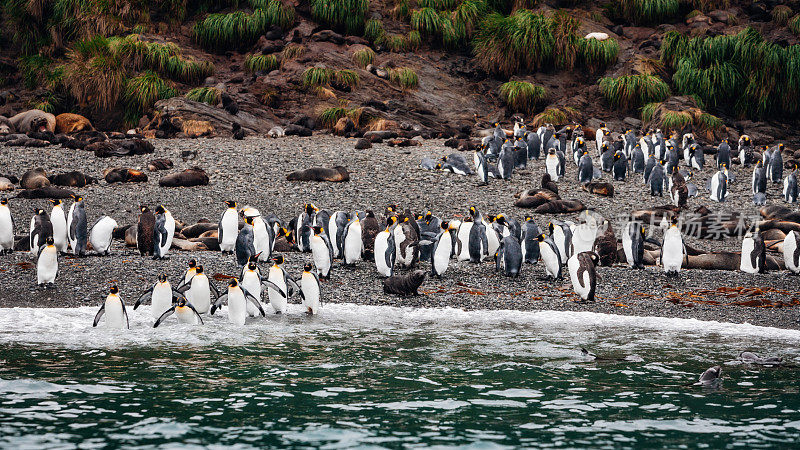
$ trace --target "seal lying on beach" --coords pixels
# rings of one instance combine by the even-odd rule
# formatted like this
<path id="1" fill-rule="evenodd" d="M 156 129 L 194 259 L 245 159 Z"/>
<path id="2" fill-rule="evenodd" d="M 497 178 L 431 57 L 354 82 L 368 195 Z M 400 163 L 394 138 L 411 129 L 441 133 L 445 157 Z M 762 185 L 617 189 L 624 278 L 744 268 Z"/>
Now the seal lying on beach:
<path id="1" fill-rule="evenodd" d="M 205 185 L 209 185 L 209 178 L 203 169 L 197 167 L 193 167 L 178 173 L 169 174 L 159 180 L 159 185 L 163 187 L 188 187 Z"/>
<path id="2" fill-rule="evenodd" d="M 20 186 L 24 189 L 35 189 L 47 186 L 51 184 L 44 169 L 40 168 L 35 168 L 28 171 L 24 173 L 20 182 Z"/>
<path id="3" fill-rule="evenodd" d="M 55 132 L 56 120 L 54 115 L 37 109 L 27 111 L 23 112 L 9 118 L 9 121 L 17 132 L 22 133 L 27 133 L 33 131 L 46 131 Z"/>
<path id="4" fill-rule="evenodd" d="M 76 194 L 72 191 L 50 185 L 34 189 L 27 189 L 20 192 L 17 196 L 17 198 L 33 199 L 62 199 L 71 198 Z"/>
<path id="5" fill-rule="evenodd" d="M 153 160 L 148 163 L 148 170 L 152 171 L 167 170 L 173 168 L 173 163 L 171 160 L 164 158 L 159 158 Z"/>
<path id="6" fill-rule="evenodd" d="M 315 167 L 290 173 L 285 177 L 289 181 L 317 181 L 340 182 L 346 182 L 350 180 L 350 175 L 346 168 L 342 166 L 336 166 L 333 168 L 329 168 Z"/>
<path id="7" fill-rule="evenodd" d="M 614 188 L 611 183 L 603 182 L 590 182 L 582 186 L 583 190 L 593 194 L 604 196 L 613 197 L 614 195 Z"/>
<path id="8" fill-rule="evenodd" d="M 144 182 L 148 181 L 148 176 L 141 171 L 128 168 L 111 168 L 104 171 L 104 178 L 107 183 L 140 182 Z"/>
<path id="9" fill-rule="evenodd" d="M 519 199 L 515 201 L 515 207 L 526 208 L 536 208 L 551 201 L 560 200 L 560 197 L 555 193 L 547 189 L 530 189 L 514 194 Z"/>
<path id="10" fill-rule="evenodd" d="M 48 178 L 53 185 L 75 187 L 84 187 L 89 184 L 97 183 L 96 179 L 90 176 L 84 174 L 78 171 L 72 171 L 65 173 L 56 175 L 48 177 Z"/>
<path id="11" fill-rule="evenodd" d="M 418 290 L 425 278 L 425 271 L 419 270 L 403 275 L 394 275 L 384 280 L 384 293 L 402 296 L 414 296 L 419 295 Z"/>
<path id="12" fill-rule="evenodd" d="M 558 214 L 579 212 L 586 209 L 585 205 L 578 200 L 554 200 L 541 205 L 534 209 L 534 213 L 545 214 Z"/>

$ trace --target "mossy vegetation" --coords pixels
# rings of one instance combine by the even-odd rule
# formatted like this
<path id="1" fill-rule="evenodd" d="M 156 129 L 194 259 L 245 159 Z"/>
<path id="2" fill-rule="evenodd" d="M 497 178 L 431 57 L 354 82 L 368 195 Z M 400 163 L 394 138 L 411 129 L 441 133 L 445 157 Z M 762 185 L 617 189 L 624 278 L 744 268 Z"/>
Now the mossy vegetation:
<path id="1" fill-rule="evenodd" d="M 499 91 L 502 99 L 514 112 L 523 112 L 526 114 L 532 114 L 535 110 L 546 98 L 546 90 L 541 86 L 535 85 L 531 83 L 522 81 L 510 81 L 502 84 Z"/>
<path id="2" fill-rule="evenodd" d="M 658 102 L 662 101 L 668 97 L 670 93 L 669 87 L 663 80 L 656 76 L 652 75 L 631 75 L 613 78 L 609 77 L 602 78 L 599 83 L 600 91 L 613 108 L 635 108 L 653 102 Z"/>
<path id="3" fill-rule="evenodd" d="M 150 109 L 156 101 L 173 97 L 177 95 L 175 88 L 167 81 L 163 79 L 155 72 L 148 70 L 135 77 L 128 79 L 124 93 L 124 97 L 130 111 L 142 113 Z"/>
<path id="4" fill-rule="evenodd" d="M 335 74 L 335 70 L 322 67 L 313 67 L 305 69 L 301 77 L 302 84 L 304 88 L 308 88 L 329 85 Z"/>
<path id="5" fill-rule="evenodd" d="M 788 27 L 791 32 L 796 35 L 800 35 L 800 14 L 798 14 L 789 19 L 789 20 L 787 24 Z"/>
<path id="6" fill-rule="evenodd" d="M 600 40 L 593 38 L 586 39 L 583 48 L 583 58 L 585 66 L 590 73 L 595 74 L 604 72 L 607 68 L 613 66 L 617 61 L 620 48 L 618 43 L 615 39 L 611 38 Z"/>
<path id="7" fill-rule="evenodd" d="M 787 24 L 788 21 L 792 14 L 792 10 L 789 6 L 785 5 L 777 5 L 772 9 L 771 14 L 772 20 L 777 24 L 782 26 Z"/>
<path id="8" fill-rule="evenodd" d="M 647 25 L 659 23 L 669 22 L 677 16 L 680 6 L 679 0 L 617 0 L 616 8 L 618 13 L 625 19 L 637 25 Z"/>

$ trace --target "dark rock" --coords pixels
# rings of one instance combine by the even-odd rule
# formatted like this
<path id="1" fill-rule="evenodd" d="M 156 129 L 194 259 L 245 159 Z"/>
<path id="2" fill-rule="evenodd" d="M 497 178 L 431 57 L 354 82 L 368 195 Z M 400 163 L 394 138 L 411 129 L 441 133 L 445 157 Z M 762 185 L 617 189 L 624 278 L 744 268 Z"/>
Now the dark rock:
<path id="1" fill-rule="evenodd" d="M 341 35 L 331 30 L 322 30 L 312 35 L 311 38 L 312 41 L 329 42 L 334 43 L 332 44 L 340 45 L 344 43 L 344 37 Z"/>
<path id="2" fill-rule="evenodd" d="M 372 147 L 372 144 L 369 139 L 361 138 L 359 139 L 358 139 L 354 147 L 356 149 L 368 149 Z"/>
<path id="3" fill-rule="evenodd" d="M 370 107 L 380 111 L 386 111 L 387 107 L 385 103 L 380 101 L 374 100 L 368 100 L 362 104 L 364 105 L 362 106 L 369 107 Z"/>
<path id="4" fill-rule="evenodd" d="M 313 130 L 316 126 L 316 120 L 311 117 L 307 115 L 299 115 L 294 118 L 291 122 L 291 124 L 297 125 Z"/>
<path id="5" fill-rule="evenodd" d="M 282 38 L 283 34 L 283 33 L 282 29 L 278 26 L 272 26 L 272 28 L 266 32 L 263 36 L 265 40 L 277 40 Z"/>

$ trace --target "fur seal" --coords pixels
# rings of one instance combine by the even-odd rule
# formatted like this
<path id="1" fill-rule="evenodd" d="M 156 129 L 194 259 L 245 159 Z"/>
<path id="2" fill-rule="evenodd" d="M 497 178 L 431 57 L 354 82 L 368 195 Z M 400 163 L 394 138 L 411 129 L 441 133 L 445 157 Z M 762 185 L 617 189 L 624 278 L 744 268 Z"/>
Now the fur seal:
<path id="1" fill-rule="evenodd" d="M 97 183 L 96 179 L 90 176 L 84 174 L 78 171 L 73 171 L 48 177 L 51 183 L 58 186 L 80 187 L 84 187 L 90 184 Z"/>
<path id="2" fill-rule="evenodd" d="M 218 223 L 204 222 L 200 222 L 193 225 L 187 226 L 181 229 L 181 233 L 187 238 L 195 238 L 199 237 L 205 233 L 209 231 L 217 231 L 218 227 Z"/>
<path id="3" fill-rule="evenodd" d="M 205 185 L 209 185 L 209 177 L 202 168 L 194 167 L 180 172 L 167 175 L 159 180 L 159 185 L 163 187 L 188 187 Z"/>
<path id="4" fill-rule="evenodd" d="M 144 182 L 148 181 L 148 176 L 143 172 L 128 168 L 111 168 L 104 171 L 104 179 L 109 184 L 121 182 Z"/>
<path id="5" fill-rule="evenodd" d="M 159 158 L 153 160 L 148 163 L 148 170 L 151 171 L 167 170 L 173 168 L 173 163 L 171 160 L 164 158 Z"/>
<path id="6" fill-rule="evenodd" d="M 760 208 L 759 212 L 761 216 L 768 220 L 771 219 L 775 219 L 783 221 L 788 221 L 798 223 L 800 223 L 800 212 L 791 211 L 790 209 L 780 205 L 770 205 Z"/>
<path id="7" fill-rule="evenodd" d="M 33 131 L 46 131 L 55 132 L 56 120 L 54 115 L 37 109 L 27 111 L 23 112 L 9 118 L 9 121 L 16 131 L 20 133 L 27 133 Z"/>
<path id="8" fill-rule="evenodd" d="M 424 281 L 426 272 L 422 270 L 417 270 L 404 275 L 394 275 L 384 280 L 383 288 L 385 294 L 389 294 L 403 296 L 418 296 L 418 289 Z"/>
<path id="9" fill-rule="evenodd" d="M 342 166 L 336 166 L 332 168 L 313 167 L 305 170 L 297 171 L 287 174 L 286 179 L 289 181 L 318 181 L 341 182 L 346 182 L 350 180 L 350 175 L 346 168 Z"/>
<path id="10" fill-rule="evenodd" d="M 55 133 L 69 134 L 87 130 L 93 130 L 93 126 L 89 120 L 83 116 L 71 113 L 63 113 L 55 116 Z"/>
<path id="11" fill-rule="evenodd" d="M 583 190 L 593 194 L 604 196 L 613 197 L 614 195 L 614 188 L 611 183 L 603 182 L 595 182 L 594 181 L 582 185 Z"/>
<path id="12" fill-rule="evenodd" d="M 63 199 L 72 198 L 75 194 L 73 191 L 52 186 L 47 186 L 39 188 L 22 190 L 16 197 L 18 198 L 33 199 Z"/>
<path id="13" fill-rule="evenodd" d="M 24 189 L 36 189 L 48 186 L 50 186 L 51 182 L 47 177 L 46 171 L 42 168 L 35 168 L 28 171 L 24 173 L 20 182 L 20 186 Z"/>
<path id="14" fill-rule="evenodd" d="M 534 209 L 533 213 L 546 214 L 557 214 L 578 212 L 586 209 L 585 205 L 578 200 L 554 200 L 541 205 Z"/>
<path id="15" fill-rule="evenodd" d="M 11 180 L 5 177 L 0 177 L 0 191 L 10 191 L 15 189 L 15 187 Z"/>
<path id="16" fill-rule="evenodd" d="M 4 136 L 15 133 L 15 129 L 14 127 L 8 118 L 4 116 L 0 116 L 0 135 Z"/>
<path id="17" fill-rule="evenodd" d="M 532 189 L 528 190 L 522 191 L 514 195 L 519 199 L 515 201 L 515 207 L 526 208 L 536 208 L 551 201 L 560 200 L 558 194 L 547 189 Z"/>

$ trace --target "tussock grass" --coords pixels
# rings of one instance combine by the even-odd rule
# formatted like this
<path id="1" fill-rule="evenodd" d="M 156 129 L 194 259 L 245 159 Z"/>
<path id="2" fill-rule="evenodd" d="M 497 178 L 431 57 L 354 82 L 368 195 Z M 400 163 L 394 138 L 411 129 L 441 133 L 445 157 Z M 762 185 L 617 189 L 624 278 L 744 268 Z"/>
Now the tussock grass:
<path id="1" fill-rule="evenodd" d="M 440 33 L 442 28 L 442 17 L 437 10 L 431 7 L 424 7 L 414 10 L 411 14 L 410 23 L 412 28 L 427 36 L 434 36 Z"/>
<path id="2" fill-rule="evenodd" d="M 639 107 L 648 103 L 661 101 L 668 97 L 670 92 L 668 85 L 658 77 L 653 75 L 631 75 L 614 78 L 610 77 L 602 78 L 599 83 L 601 92 L 612 107 L 619 108 L 632 108 Z"/>
<path id="3" fill-rule="evenodd" d="M 413 49 L 412 44 L 408 36 L 400 34 L 387 34 L 377 43 L 381 45 L 391 52 L 405 52 L 409 51 Z"/>
<path id="4" fill-rule="evenodd" d="M 193 37 L 200 45 L 209 50 L 220 52 L 228 50 L 244 48 L 250 46 L 263 34 L 275 25 L 279 26 L 284 29 L 288 29 L 295 21 L 295 12 L 293 8 L 282 4 L 279 0 L 271 0 L 265 9 L 257 9 L 251 14 L 241 11 L 237 11 L 226 14 L 211 14 L 196 23 L 193 29 Z"/>
<path id="5" fill-rule="evenodd" d="M 789 29 L 792 33 L 796 35 L 800 35 L 800 14 L 793 16 L 787 23 Z"/>
<path id="6" fill-rule="evenodd" d="M 360 35 L 364 28 L 366 18 L 366 14 L 369 6 L 368 0 L 311 0 L 311 12 L 314 19 L 319 22 L 330 26 L 337 30 L 352 34 Z"/>
<path id="7" fill-rule="evenodd" d="M 652 128 L 658 128 L 677 131 L 689 129 L 706 132 L 712 132 L 721 129 L 724 125 L 723 121 L 717 117 L 704 111 L 700 108 L 694 107 L 688 107 L 677 110 L 669 108 L 666 102 L 653 102 L 646 105 L 641 108 L 641 115 L 642 121 Z"/>
<path id="8" fill-rule="evenodd" d="M 344 70 L 340 70 L 335 72 L 334 77 L 335 83 L 340 86 L 346 86 L 350 88 L 356 87 L 360 82 L 360 78 L 358 74 L 352 70 L 346 69 Z"/>
<path id="9" fill-rule="evenodd" d="M 54 61 L 47 57 L 36 54 L 35 55 L 23 56 L 19 58 L 17 62 L 20 73 L 22 76 L 25 87 L 32 90 L 38 87 L 43 87 L 47 89 L 53 89 L 60 84 L 63 77 L 63 69 L 55 65 Z"/>
<path id="10" fill-rule="evenodd" d="M 273 70 L 278 69 L 279 65 L 277 58 L 273 55 L 263 55 L 257 54 L 255 55 L 251 54 L 246 57 L 244 63 L 246 69 L 251 72 L 270 72 Z"/>
<path id="11" fill-rule="evenodd" d="M 406 90 L 412 89 L 417 87 L 420 82 L 416 73 L 413 69 L 406 67 L 400 67 L 398 68 L 389 69 L 389 78 L 390 82 L 398 86 L 405 91 Z"/>
<path id="12" fill-rule="evenodd" d="M 283 67 L 287 63 L 298 58 L 307 52 L 307 48 L 300 44 L 292 43 L 285 46 L 281 53 L 280 62 L 280 66 Z"/>
<path id="13" fill-rule="evenodd" d="M 218 104 L 220 100 L 220 96 L 221 92 L 217 88 L 213 87 L 197 87 L 199 88 L 194 88 L 185 94 L 186 98 L 193 101 L 202 102 L 210 105 L 214 105 Z"/>
<path id="14" fill-rule="evenodd" d="M 618 9 L 622 17 L 634 23 L 643 25 L 668 22 L 676 16 L 680 8 L 679 0 L 618 0 Z"/>
<path id="15" fill-rule="evenodd" d="M 541 86 L 535 85 L 531 83 L 522 81 L 509 81 L 500 86 L 500 95 L 504 102 L 515 112 L 523 112 L 530 115 L 536 108 L 546 97 L 546 90 Z"/>
<path id="16" fill-rule="evenodd" d="M 558 10 L 553 15 L 551 21 L 551 25 L 554 42 L 554 46 L 553 50 L 556 64 L 558 68 L 569 70 L 574 69 L 582 52 L 584 52 L 585 39 L 581 39 L 577 33 L 580 26 L 580 20 L 576 18 L 571 14 L 563 10 Z"/>
<path id="17" fill-rule="evenodd" d="M 357 127 L 361 125 L 362 115 L 366 118 L 363 114 L 363 110 L 360 108 L 348 108 L 344 102 L 339 105 L 327 108 L 322 110 L 318 115 L 317 119 L 320 125 L 325 128 L 333 128 L 340 119 L 345 117 L 349 117 Z"/>
<path id="18" fill-rule="evenodd" d="M 364 30 L 364 38 L 373 43 L 380 41 L 384 37 L 386 33 L 384 29 L 382 21 L 378 19 L 370 19 L 365 23 Z"/>
<path id="19" fill-rule="evenodd" d="M 789 19 L 792 15 L 792 11 L 790 7 L 786 5 L 776 5 L 771 12 L 772 21 L 781 26 L 786 25 Z"/>
<path id="20" fill-rule="evenodd" d="M 404 21 L 408 21 L 410 18 L 410 6 L 408 0 L 397 0 L 394 6 L 390 10 L 390 14 L 394 19 Z"/>
<path id="21" fill-rule="evenodd" d="M 568 107 L 560 108 L 550 107 L 533 117 L 532 125 L 534 129 L 547 124 L 552 124 L 557 127 L 572 123 L 578 120 L 580 115 L 574 108 Z"/>
<path id="22" fill-rule="evenodd" d="M 329 85 L 336 72 L 335 70 L 321 67 L 312 67 L 306 69 L 303 73 L 301 79 L 304 88 L 308 88 Z"/>
<path id="23" fill-rule="evenodd" d="M 408 50 L 413 51 L 419 49 L 421 45 L 422 41 L 421 34 L 417 31 L 411 31 L 406 35 L 406 39 Z"/>
<path id="24" fill-rule="evenodd" d="M 615 39 L 611 38 L 600 40 L 592 38 L 584 40 L 583 51 L 583 57 L 584 63 L 589 72 L 595 74 L 604 72 L 607 68 L 613 66 L 617 61 L 620 48 L 618 43 Z"/>
<path id="25" fill-rule="evenodd" d="M 473 40 L 473 46 L 476 63 L 487 72 L 508 76 L 521 70 L 536 71 L 542 68 L 552 60 L 555 42 L 549 20 L 543 15 L 526 10 L 518 10 L 509 16 L 503 16 L 497 13 L 489 14 L 483 21 Z"/>
<path id="26" fill-rule="evenodd" d="M 130 109 L 141 112 L 145 111 L 151 108 L 156 101 L 176 96 L 177 92 L 167 81 L 159 77 L 157 73 L 148 70 L 139 75 L 128 80 L 125 89 L 124 98 Z"/>
<path id="27" fill-rule="evenodd" d="M 63 84 L 66 89 L 77 101 L 79 105 L 88 107 L 99 112 L 107 112 L 116 106 L 124 91 L 127 81 L 127 71 L 123 63 L 122 57 L 112 48 L 109 39 L 101 36 L 77 42 L 67 56 L 68 63 L 64 66 L 64 75 Z"/>
<path id="28" fill-rule="evenodd" d="M 355 51 L 352 56 L 352 61 L 359 67 L 363 69 L 368 65 L 373 63 L 376 53 L 370 47 L 366 47 Z"/>

